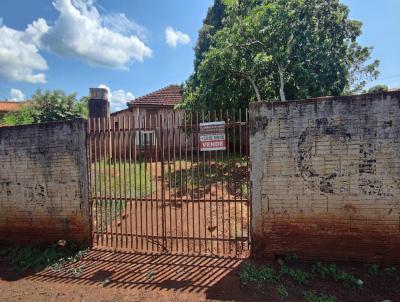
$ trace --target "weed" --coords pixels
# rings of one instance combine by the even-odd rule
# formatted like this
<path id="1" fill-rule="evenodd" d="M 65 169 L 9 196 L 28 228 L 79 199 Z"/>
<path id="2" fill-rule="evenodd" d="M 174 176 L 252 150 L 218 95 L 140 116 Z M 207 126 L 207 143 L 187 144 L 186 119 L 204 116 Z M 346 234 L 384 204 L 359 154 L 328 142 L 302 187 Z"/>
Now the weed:
<path id="1" fill-rule="evenodd" d="M 321 277 L 322 279 L 326 279 L 331 278 L 337 282 L 341 282 L 345 284 L 347 286 L 353 288 L 361 288 L 363 284 L 362 280 L 359 279 L 355 277 L 351 274 L 341 270 L 339 270 L 335 264 L 330 264 L 329 266 L 325 266 L 319 262 L 312 266 L 313 267 L 312 271 L 313 275 L 315 275 Z"/>
<path id="2" fill-rule="evenodd" d="M 397 272 L 397 268 L 392 266 L 392 267 L 385 268 L 384 273 L 383 271 L 384 277 L 391 278 L 395 276 Z"/>
<path id="3" fill-rule="evenodd" d="M 274 269 L 267 266 L 262 266 L 258 268 L 252 264 L 245 264 L 242 269 L 242 270 L 240 274 L 240 280 L 241 284 L 246 285 L 250 283 L 256 283 L 260 284 L 265 283 L 274 283 L 279 281 L 279 276 Z"/>
<path id="4" fill-rule="evenodd" d="M 3 249 L 0 253 L 5 259 L 16 271 L 21 272 L 29 270 L 39 271 L 46 268 L 56 270 L 60 270 L 65 264 L 75 262 L 82 258 L 87 250 L 81 251 L 76 244 L 70 243 L 63 247 L 55 244 L 47 248 L 40 248 L 29 246 Z"/>
<path id="5" fill-rule="evenodd" d="M 287 264 L 282 264 L 281 267 L 279 274 L 281 276 L 279 277 L 288 276 L 296 282 L 301 285 L 305 285 L 309 284 L 310 280 L 312 279 L 312 275 L 309 273 L 305 271 L 299 270 L 301 269 L 291 268 L 286 265 Z"/>
<path id="6" fill-rule="evenodd" d="M 324 295 L 325 294 L 318 295 L 312 291 L 308 291 L 303 293 L 304 297 L 307 302 L 335 302 L 337 301 L 335 297 L 334 296 Z"/>
<path id="7" fill-rule="evenodd" d="M 288 293 L 286 289 L 283 285 L 281 285 L 277 288 L 277 292 L 281 300 L 282 301 L 283 301 L 288 297 Z"/>
<path id="8" fill-rule="evenodd" d="M 379 275 L 379 265 L 375 264 L 371 265 L 371 266 L 369 270 L 369 273 L 371 276 L 375 276 Z"/>

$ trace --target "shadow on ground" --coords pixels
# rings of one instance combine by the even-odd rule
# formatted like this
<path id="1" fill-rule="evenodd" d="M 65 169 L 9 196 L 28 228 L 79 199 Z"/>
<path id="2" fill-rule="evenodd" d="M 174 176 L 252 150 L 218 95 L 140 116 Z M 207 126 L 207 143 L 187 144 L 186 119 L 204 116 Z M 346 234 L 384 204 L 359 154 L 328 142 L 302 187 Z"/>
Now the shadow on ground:
<path id="1" fill-rule="evenodd" d="M 231 300 L 244 300 L 240 295 L 240 289 L 237 289 L 237 282 L 232 283 L 231 280 L 238 280 L 238 269 L 243 259 L 212 256 L 206 256 L 159 254 L 142 253 L 127 251 L 116 251 L 100 249 L 92 249 L 80 261 L 57 270 L 49 270 L 22 276 L 18 278 L 12 278 L 4 272 L 0 272 L 0 278 L 11 281 L 23 278 L 27 280 L 65 284 L 88 285 L 95 285 L 107 288 L 130 289 L 178 291 L 204 293 L 208 299 Z"/>

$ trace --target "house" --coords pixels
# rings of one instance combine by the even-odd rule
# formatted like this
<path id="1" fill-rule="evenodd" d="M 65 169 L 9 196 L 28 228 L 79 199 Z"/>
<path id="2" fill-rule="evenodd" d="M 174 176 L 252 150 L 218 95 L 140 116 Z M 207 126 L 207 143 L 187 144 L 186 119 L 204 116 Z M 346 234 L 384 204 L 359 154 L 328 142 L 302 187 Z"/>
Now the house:
<path id="1" fill-rule="evenodd" d="M 180 85 L 170 85 L 150 93 L 129 102 L 127 109 L 111 113 L 111 118 L 114 122 L 115 129 L 120 129 L 124 128 L 122 124 L 125 116 L 125 127 L 127 127 L 127 117 L 131 117 L 131 122 L 135 124 L 135 128 L 138 129 L 136 137 L 136 145 L 141 147 L 146 146 L 151 148 L 155 146 L 157 137 L 155 129 L 160 126 L 160 121 L 163 120 L 163 127 L 168 129 L 177 128 L 181 120 L 182 110 L 175 110 L 175 106 L 179 104 L 183 101 L 183 91 Z M 175 134 L 169 130 L 165 135 L 165 145 L 177 144 L 178 136 L 183 140 L 184 133 L 177 135 L 178 129 Z M 176 142 L 172 142 L 175 138 Z"/>
<path id="2" fill-rule="evenodd" d="M 182 102 L 183 98 L 183 91 L 180 85 L 170 85 L 150 93 L 129 102 L 127 109 L 111 113 L 111 117 L 117 118 L 121 116 L 125 115 L 130 112 L 135 113 L 136 116 L 140 118 L 146 117 L 149 119 L 151 115 L 153 118 L 157 115 L 162 115 L 166 116 L 174 113 L 174 107 Z"/>
<path id="3" fill-rule="evenodd" d="M 8 113 L 17 112 L 28 102 L 22 102 L 10 101 L 6 100 L 4 101 L 0 101 L 0 126 L 2 123 L 2 121 L 3 117 Z"/>

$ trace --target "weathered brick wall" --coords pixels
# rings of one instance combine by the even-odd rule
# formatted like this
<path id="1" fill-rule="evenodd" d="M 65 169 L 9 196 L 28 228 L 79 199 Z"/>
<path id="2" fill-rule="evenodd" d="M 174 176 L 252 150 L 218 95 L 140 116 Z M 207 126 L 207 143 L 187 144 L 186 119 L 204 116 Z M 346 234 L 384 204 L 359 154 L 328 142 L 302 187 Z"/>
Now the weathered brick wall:
<path id="1" fill-rule="evenodd" d="M 275 256 L 293 252 L 309 259 L 346 260 L 357 261 L 399 263 L 400 251 L 400 91 L 344 97 L 329 97 L 310 100 L 281 103 L 255 103 L 250 106 L 251 135 L 252 223 L 254 244 L 263 249 L 264 255 Z"/>
<path id="2" fill-rule="evenodd" d="M 86 136 L 86 121 L 78 119 L 73 121 L 0 128 L 0 241 L 8 241 L 12 243 L 35 243 L 42 244 L 51 243 L 60 239 L 74 240 L 82 243 L 90 240 L 90 234 L 87 175 Z"/>

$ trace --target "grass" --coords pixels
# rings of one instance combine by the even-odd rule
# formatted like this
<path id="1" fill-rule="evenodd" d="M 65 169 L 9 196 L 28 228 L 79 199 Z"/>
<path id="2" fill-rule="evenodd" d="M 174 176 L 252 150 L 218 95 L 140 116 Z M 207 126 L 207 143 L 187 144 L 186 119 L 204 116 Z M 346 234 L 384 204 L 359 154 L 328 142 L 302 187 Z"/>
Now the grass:
<path id="1" fill-rule="evenodd" d="M 185 194 L 192 189 L 192 184 L 194 190 L 205 188 L 209 190 L 211 185 L 213 186 L 217 183 L 222 184 L 223 181 L 228 187 L 229 193 L 239 196 L 247 197 L 248 193 L 247 181 L 248 171 L 246 157 L 232 156 L 228 160 L 225 155 L 223 160 L 220 156 L 217 160 L 206 157 L 204 162 L 201 157 L 199 162 L 195 161 L 192 166 L 190 161 L 178 161 L 169 169 L 168 164 L 166 167 L 166 181 L 169 186 L 170 182 L 172 188 L 182 189 L 181 193 Z"/>
<path id="2" fill-rule="evenodd" d="M 304 299 L 308 302 L 335 302 L 337 301 L 335 297 L 333 296 L 322 294 L 319 295 L 312 291 L 306 291 L 308 292 L 304 292 Z"/>
<path id="3" fill-rule="evenodd" d="M 341 287 L 347 291 L 361 291 L 364 287 L 364 282 L 359 278 L 347 271 L 338 268 L 336 264 L 323 264 L 319 262 L 311 264 L 297 264 L 297 255 L 289 255 L 285 258 L 280 260 L 273 266 L 264 265 L 258 266 L 251 263 L 247 263 L 242 266 L 240 273 L 240 283 L 244 286 L 254 285 L 263 292 L 264 290 L 273 286 L 278 296 L 282 302 L 290 295 L 298 295 L 302 293 L 304 300 L 308 302 L 336 302 L 337 298 L 333 295 L 326 294 L 314 290 L 313 285 L 320 287 L 321 281 L 334 283 L 333 288 Z M 369 268 L 368 275 L 376 277 L 383 277 L 382 281 L 391 279 L 396 280 L 398 273 L 396 267 L 381 268 L 377 265 L 373 265 Z M 367 282 L 372 282 L 364 274 Z M 289 291 L 285 286 L 289 282 Z M 294 292 L 296 287 L 298 292 Z"/>
<path id="4" fill-rule="evenodd" d="M 64 247 L 57 244 L 44 248 L 34 247 L 30 246 L 7 248 L 0 249 L 0 256 L 8 262 L 14 270 L 21 273 L 30 270 L 37 272 L 45 269 L 49 269 L 57 271 L 61 271 L 64 266 L 78 261 L 86 254 L 87 250 L 85 249 L 80 249 L 75 243 L 67 243 Z"/>
<path id="5" fill-rule="evenodd" d="M 93 189 L 92 192 L 97 192 L 97 198 L 101 194 L 103 197 L 112 195 L 115 198 L 123 197 L 132 198 L 141 196 L 143 197 L 152 193 L 155 188 L 154 179 L 151 179 L 150 170 L 150 164 L 142 162 L 137 162 L 137 164 L 126 162 L 110 162 L 103 160 L 96 163 L 93 163 L 91 172 L 93 181 L 92 184 Z"/>

